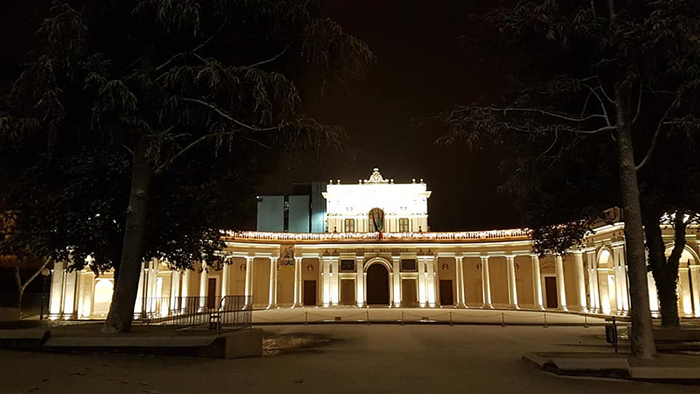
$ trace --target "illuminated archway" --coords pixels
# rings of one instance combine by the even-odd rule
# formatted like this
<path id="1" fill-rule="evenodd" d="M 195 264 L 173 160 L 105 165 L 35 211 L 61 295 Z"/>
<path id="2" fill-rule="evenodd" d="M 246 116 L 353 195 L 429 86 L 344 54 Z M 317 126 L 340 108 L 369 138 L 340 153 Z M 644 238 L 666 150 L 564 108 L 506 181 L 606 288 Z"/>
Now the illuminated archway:
<path id="1" fill-rule="evenodd" d="M 367 305 L 382 306 L 390 306 L 391 298 L 390 299 L 391 290 L 390 275 L 391 267 L 388 262 L 380 258 L 369 260 L 365 267 L 366 277 L 366 282 L 365 286 L 367 295 Z"/>
<path id="2" fill-rule="evenodd" d="M 98 279 L 95 285 L 94 294 L 93 315 L 98 316 L 102 316 L 108 313 L 110 304 L 112 299 L 114 285 L 112 279 Z"/>
<path id="3" fill-rule="evenodd" d="M 686 246 L 682 253 L 679 262 L 679 267 L 677 287 L 678 306 L 678 310 L 681 315 L 694 316 L 700 315 L 700 292 L 698 288 L 699 284 L 697 278 L 692 277 L 691 266 L 698 265 L 698 256 L 693 250 Z M 673 245 L 668 245 L 665 252 L 667 258 L 673 250 Z"/>
<path id="4" fill-rule="evenodd" d="M 604 313 L 610 313 L 620 309 L 619 301 L 617 295 L 617 291 L 614 270 L 614 261 L 613 256 L 609 249 L 603 248 L 599 251 L 597 259 L 598 262 L 597 269 L 601 307 Z"/>

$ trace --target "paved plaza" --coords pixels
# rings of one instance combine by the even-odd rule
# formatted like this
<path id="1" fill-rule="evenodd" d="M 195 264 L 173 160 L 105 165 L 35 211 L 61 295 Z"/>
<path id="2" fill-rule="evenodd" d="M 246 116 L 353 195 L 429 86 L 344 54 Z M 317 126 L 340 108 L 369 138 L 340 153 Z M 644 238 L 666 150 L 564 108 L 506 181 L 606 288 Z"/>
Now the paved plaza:
<path id="1" fill-rule="evenodd" d="M 271 343 L 293 342 L 317 344 L 307 348 L 289 352 L 267 352 L 268 356 L 249 359 L 225 360 L 104 354 L 87 355 L 0 351 L 0 393 L 199 393 L 482 393 L 573 392 L 618 393 L 622 391 L 652 393 L 686 393 L 700 392 L 697 387 L 600 379 L 559 377 L 537 370 L 520 359 L 524 353 L 536 351 L 570 351 L 613 352 L 603 343 L 603 327 L 561 327 L 454 325 L 333 325 L 310 325 L 268 326 L 264 328 L 269 349 Z"/>

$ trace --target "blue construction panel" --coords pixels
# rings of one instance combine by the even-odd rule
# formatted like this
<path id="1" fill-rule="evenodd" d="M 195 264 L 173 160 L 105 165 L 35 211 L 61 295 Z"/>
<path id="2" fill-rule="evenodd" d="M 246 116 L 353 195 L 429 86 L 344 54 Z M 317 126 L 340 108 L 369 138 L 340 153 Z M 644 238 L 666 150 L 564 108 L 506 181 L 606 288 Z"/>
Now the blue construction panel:
<path id="1" fill-rule="evenodd" d="M 311 187 L 311 233 L 326 233 L 326 201 L 322 194 L 325 190 L 325 184 L 318 182 L 312 182 Z"/>
<path id="2" fill-rule="evenodd" d="M 288 197 L 289 207 L 289 221 L 288 226 L 289 232 L 298 233 L 308 233 L 310 225 L 310 205 L 309 196 L 305 195 L 291 195 Z"/>
<path id="3" fill-rule="evenodd" d="M 274 232 L 284 232 L 284 196 L 258 196 L 257 217 L 257 231 Z"/>

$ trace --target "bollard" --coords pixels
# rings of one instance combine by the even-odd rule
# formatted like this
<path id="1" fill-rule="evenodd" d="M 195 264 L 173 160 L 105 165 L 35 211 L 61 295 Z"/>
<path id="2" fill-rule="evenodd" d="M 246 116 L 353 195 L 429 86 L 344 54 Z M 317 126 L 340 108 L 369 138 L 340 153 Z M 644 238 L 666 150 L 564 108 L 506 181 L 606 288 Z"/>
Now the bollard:
<path id="1" fill-rule="evenodd" d="M 505 327 L 505 319 L 503 311 L 502 314 L 502 327 Z"/>
<path id="2" fill-rule="evenodd" d="M 366 313 L 366 317 L 367 325 L 371 324 L 370 323 L 369 315 L 369 311 L 367 309 Z"/>
<path id="3" fill-rule="evenodd" d="M 305 325 L 309 324 L 307 323 L 308 321 L 308 312 L 305 312 L 304 326 Z"/>
<path id="4" fill-rule="evenodd" d="M 450 312 L 450 326 L 453 326 L 453 321 L 452 312 Z"/>
<path id="5" fill-rule="evenodd" d="M 402 310 L 401 317 L 401 325 L 404 325 L 404 313 Z"/>
<path id="6" fill-rule="evenodd" d="M 544 324 L 543 328 L 548 328 L 546 316 L 546 313 L 543 313 L 544 320 Z"/>
<path id="7" fill-rule="evenodd" d="M 584 315 L 584 328 L 588 328 L 587 319 L 587 315 Z"/>

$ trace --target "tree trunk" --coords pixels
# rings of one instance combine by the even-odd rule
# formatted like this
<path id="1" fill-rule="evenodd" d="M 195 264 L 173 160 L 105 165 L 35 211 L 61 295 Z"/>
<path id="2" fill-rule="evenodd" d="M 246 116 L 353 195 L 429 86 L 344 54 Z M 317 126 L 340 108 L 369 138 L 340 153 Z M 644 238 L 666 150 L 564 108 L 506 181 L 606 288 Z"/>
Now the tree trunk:
<path id="1" fill-rule="evenodd" d="M 148 144 L 145 137 L 139 135 L 136 142 L 136 150 L 134 148 L 130 198 L 126 221 L 121 261 L 119 269 L 119 278 L 116 285 L 107 319 L 102 329 L 102 333 L 129 332 L 131 329 L 143 257 L 148 215 L 147 216 L 152 178 L 152 168 L 146 156 Z"/>
<path id="2" fill-rule="evenodd" d="M 661 327 L 679 327 L 680 323 L 678 309 L 677 286 L 677 280 L 668 280 L 672 278 L 666 278 L 665 280 L 657 281 L 657 292 L 659 300 L 659 306 L 662 320 Z"/>
<path id="3" fill-rule="evenodd" d="M 16 283 L 18 291 L 18 299 L 17 304 L 20 320 L 22 316 L 22 300 L 25 287 L 22 284 L 20 273 L 20 263 L 21 265 L 20 259 L 17 259 L 17 265 L 14 270 L 15 278 Z"/>
<path id="4" fill-rule="evenodd" d="M 666 247 L 663 240 L 660 222 L 663 210 L 649 208 L 650 213 L 644 212 L 644 226 L 649 256 L 649 262 L 656 285 L 662 322 L 662 327 L 678 327 L 680 323 L 679 319 L 677 301 L 677 289 L 678 267 L 679 258 L 672 259 L 670 256 L 667 260 L 665 253 Z M 679 244 L 677 239 L 674 245 L 674 250 L 680 249 L 681 253 L 684 248 L 685 242 L 685 232 L 681 229 L 682 244 Z M 673 263 L 675 259 L 675 267 Z"/>
<path id="5" fill-rule="evenodd" d="M 18 306 L 20 319 L 22 316 L 22 304 L 23 294 L 28 285 L 34 280 L 49 263 L 51 260 L 47 258 L 44 262 L 26 281 L 27 282 L 22 283 L 20 272 L 21 263 L 21 259 L 17 258 L 17 264 L 14 269 L 15 279 L 16 284 L 18 291 Z"/>
<path id="6" fill-rule="evenodd" d="M 653 335 L 649 299 L 645 255 L 644 238 L 639 191 L 631 133 L 630 114 L 630 90 L 618 83 L 615 87 L 618 159 L 620 182 L 620 187 L 624 213 L 626 250 L 629 279 L 631 304 L 630 309 L 632 324 L 630 337 L 632 356 L 649 359 L 655 357 L 656 351 Z"/>

